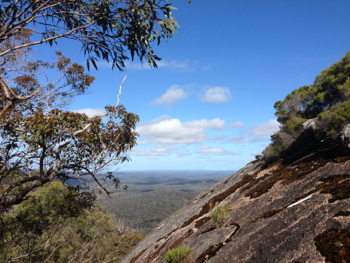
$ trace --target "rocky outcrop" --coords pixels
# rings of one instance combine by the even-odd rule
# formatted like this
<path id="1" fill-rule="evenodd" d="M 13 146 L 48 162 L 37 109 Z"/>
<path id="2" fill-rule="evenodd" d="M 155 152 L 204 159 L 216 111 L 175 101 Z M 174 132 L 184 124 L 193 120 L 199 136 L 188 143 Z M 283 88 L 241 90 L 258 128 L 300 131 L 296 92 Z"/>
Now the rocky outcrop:
<path id="1" fill-rule="evenodd" d="M 254 262 L 258 263 L 269 262 L 350 262 L 350 154 L 341 143 L 335 145 L 325 142 L 314 146 L 311 150 L 305 152 L 291 160 L 284 161 L 280 160 L 264 168 L 263 161 L 254 161 L 201 194 L 185 206 L 164 220 L 143 239 L 121 262 L 126 263 L 165 263 L 165 252 L 182 244 L 186 244 L 192 248 L 192 253 L 197 263 L 204 262 L 214 263 L 241 262 Z M 218 205 L 228 205 L 230 213 L 225 223 L 217 228 L 209 216 L 210 203 Z"/>
<path id="2" fill-rule="evenodd" d="M 304 131 L 316 131 L 317 127 L 316 123 L 318 119 L 319 118 L 312 118 L 314 119 L 310 119 L 304 122 L 302 125 Z"/>
<path id="3" fill-rule="evenodd" d="M 350 124 L 349 124 L 343 128 L 340 134 L 340 137 L 342 142 L 345 147 L 350 148 Z"/>

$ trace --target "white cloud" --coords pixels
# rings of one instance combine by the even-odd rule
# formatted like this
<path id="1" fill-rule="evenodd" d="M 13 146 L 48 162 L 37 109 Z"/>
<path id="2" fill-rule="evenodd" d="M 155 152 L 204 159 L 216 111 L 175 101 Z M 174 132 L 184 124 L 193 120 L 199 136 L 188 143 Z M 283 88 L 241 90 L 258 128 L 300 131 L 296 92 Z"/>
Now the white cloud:
<path id="1" fill-rule="evenodd" d="M 159 105 L 164 104 L 168 106 L 169 107 L 174 103 L 179 100 L 182 100 L 189 96 L 189 94 L 187 93 L 181 88 L 177 85 L 172 85 L 161 97 L 151 102 L 151 105 Z"/>
<path id="2" fill-rule="evenodd" d="M 189 64 L 189 60 L 188 59 L 184 61 L 179 62 L 181 61 L 173 60 L 169 61 L 165 60 L 160 60 L 162 61 L 157 62 L 158 67 L 164 67 L 174 69 L 184 69 L 188 68 Z"/>
<path id="3" fill-rule="evenodd" d="M 82 113 L 84 113 L 90 118 L 97 115 L 101 115 L 106 113 L 105 110 L 105 109 L 100 108 L 96 109 L 86 108 L 87 109 L 82 109 L 74 111 L 71 112 Z"/>
<path id="4" fill-rule="evenodd" d="M 155 142 L 158 143 L 172 143 L 170 144 L 179 143 L 195 143 L 205 141 L 210 139 L 207 135 L 205 131 L 207 129 L 211 129 L 220 130 L 226 127 L 225 121 L 218 118 L 211 120 L 201 119 L 203 120 L 197 120 L 186 122 L 182 122 L 177 119 L 173 119 L 169 116 L 163 116 L 153 120 L 149 122 L 144 122 L 139 125 L 136 130 L 141 135 L 143 140 L 145 140 L 149 143 Z"/>
<path id="5" fill-rule="evenodd" d="M 269 138 L 263 137 L 254 138 L 250 138 L 242 136 L 237 136 L 233 137 L 224 142 L 225 143 L 252 143 L 265 141 L 269 141 Z"/>
<path id="6" fill-rule="evenodd" d="M 229 127 L 233 127 L 236 128 L 244 126 L 244 123 L 241 121 L 237 121 L 233 123 L 231 123 L 230 122 Z"/>
<path id="7" fill-rule="evenodd" d="M 186 146 L 181 146 L 179 151 L 176 152 L 177 157 L 182 158 L 187 156 L 192 155 L 191 149 L 190 151 Z"/>
<path id="8" fill-rule="evenodd" d="M 174 70 L 188 70 L 190 62 L 188 59 L 183 61 L 173 60 L 168 60 L 164 59 L 160 61 L 156 61 L 158 68 L 168 68 Z M 127 70 L 129 69 L 134 70 L 147 70 L 152 69 L 145 60 L 143 64 L 135 59 L 136 60 L 135 62 L 129 61 L 125 61 L 125 65 Z"/>
<path id="9" fill-rule="evenodd" d="M 168 155 L 172 152 L 177 150 L 178 149 L 177 147 L 173 147 L 165 148 L 161 145 L 155 145 L 157 146 L 153 149 L 149 150 L 141 150 L 137 148 L 136 148 L 131 151 L 131 155 L 142 156 L 164 156 Z"/>
<path id="10" fill-rule="evenodd" d="M 224 87 L 216 87 L 214 88 L 210 88 L 204 91 L 204 94 L 201 99 L 203 102 L 214 103 L 218 103 L 227 102 L 232 98 L 231 93 L 229 89 Z"/>
<path id="11" fill-rule="evenodd" d="M 237 136 L 233 137 L 224 142 L 225 143 L 246 143 L 251 142 L 251 140 L 253 139 L 242 136 Z"/>
<path id="12" fill-rule="evenodd" d="M 260 125 L 255 126 L 252 128 L 250 130 L 249 134 L 255 136 L 260 136 L 271 135 L 279 131 L 280 124 L 278 123 L 276 119 L 271 119 L 271 120 L 267 122 Z"/>
<path id="13" fill-rule="evenodd" d="M 212 140 L 216 141 L 220 141 L 225 139 L 228 137 L 225 135 L 221 135 L 217 136 Z"/>
<path id="14" fill-rule="evenodd" d="M 270 138 L 262 137 L 258 137 L 253 139 L 252 138 L 252 142 L 259 142 L 270 141 Z"/>
<path id="15" fill-rule="evenodd" d="M 187 152 L 179 151 L 175 153 L 178 155 L 176 156 L 180 158 L 185 157 L 193 154 L 189 152 Z"/>
<path id="16" fill-rule="evenodd" d="M 216 159 L 212 159 L 211 162 L 215 163 L 219 162 L 224 163 L 230 162 L 228 161 L 233 162 L 230 160 L 226 160 Z"/>
<path id="17" fill-rule="evenodd" d="M 99 60 L 101 61 L 96 61 L 96 64 L 99 69 L 102 68 L 110 68 L 111 70 L 112 66 L 112 62 L 108 62 L 104 60 Z M 91 64 L 93 63 L 90 63 L 90 69 L 93 68 L 95 67 Z"/>
<path id="18" fill-rule="evenodd" d="M 200 120 L 196 120 L 188 122 L 185 122 L 184 125 L 185 127 L 194 128 L 210 129 L 221 130 L 225 128 L 226 126 L 225 121 L 220 119 L 221 118 L 217 118 L 209 121 L 205 119 Z"/>
<path id="19" fill-rule="evenodd" d="M 203 67 L 202 70 L 204 71 L 212 68 L 212 66 L 211 65 L 207 65 Z"/>
<path id="20" fill-rule="evenodd" d="M 234 152 L 221 149 L 217 148 L 211 148 L 207 146 L 203 146 L 201 147 L 194 152 L 205 155 L 221 155 L 219 156 L 228 155 L 237 155 Z"/>

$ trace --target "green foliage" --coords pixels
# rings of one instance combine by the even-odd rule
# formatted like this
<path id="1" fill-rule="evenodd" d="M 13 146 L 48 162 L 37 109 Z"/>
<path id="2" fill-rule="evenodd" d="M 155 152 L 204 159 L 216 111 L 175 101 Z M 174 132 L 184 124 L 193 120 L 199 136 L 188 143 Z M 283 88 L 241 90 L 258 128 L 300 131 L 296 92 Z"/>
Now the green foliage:
<path id="1" fill-rule="evenodd" d="M 143 236 L 136 232 L 117 224 L 113 215 L 106 212 L 106 208 L 101 206 L 91 206 L 91 200 L 86 200 L 81 194 L 59 182 L 55 181 L 35 192 L 33 198 L 16 206 L 13 212 L 5 215 L 1 218 L 0 255 L 0 262 L 6 262 L 11 259 L 17 258 L 26 262 L 66 262 L 70 261 L 81 262 L 88 259 L 92 262 L 102 262 L 113 259 L 115 263 L 124 256 Z"/>
<path id="2" fill-rule="evenodd" d="M 271 136 L 271 137 L 274 143 L 273 146 L 274 150 L 280 153 L 285 150 L 291 145 L 294 140 L 294 137 L 287 132 L 280 131 Z"/>
<path id="3" fill-rule="evenodd" d="M 265 159 L 274 158 L 287 150 L 297 139 L 303 131 L 302 125 L 306 120 L 318 117 L 316 124 L 318 129 L 315 135 L 318 139 L 330 136 L 334 139 L 344 126 L 350 122 L 350 106 L 349 102 L 350 94 L 350 52 L 347 52 L 340 62 L 335 63 L 328 68 L 322 71 L 320 75 L 316 76 L 314 83 L 308 86 L 303 86 L 293 91 L 282 101 L 277 101 L 274 105 L 278 119 L 282 126 L 279 132 L 272 136 L 272 144 L 263 152 Z M 298 143 L 303 143 L 300 139 Z"/>
<path id="4" fill-rule="evenodd" d="M 118 102 L 116 106 L 105 106 L 107 113 L 102 116 L 109 117 L 108 125 L 104 125 L 101 115 L 89 119 L 87 115 L 61 110 L 76 96 L 85 94 L 95 78 L 84 73 L 84 67 L 63 56 L 61 52 L 57 52 L 58 62 L 51 64 L 41 61 L 30 61 L 32 46 L 44 43 L 53 44 L 59 39 L 64 38 L 76 40 L 82 44 L 82 48 L 87 56 L 87 68 L 92 64 L 97 70 L 96 61 L 101 59 L 111 63 L 112 68 L 117 67 L 120 71 L 125 68 L 124 60 L 129 59 L 125 53 L 129 52 L 133 61 L 135 53 L 141 60 L 145 59 L 150 66 L 157 67 L 155 60 L 160 60 L 151 48 L 155 41 L 159 45 L 162 39 L 166 40 L 174 34 L 179 26 L 172 13 L 175 8 L 168 1 L 124 0 L 116 1 L 106 0 L 96 1 L 60 0 L 56 1 L 3 1 L 0 7 L 0 107 L 0 167 L 7 167 L 0 170 L 0 213 L 24 200 L 30 191 L 56 178 L 68 180 L 73 173 L 75 178 L 90 175 L 98 184 L 99 190 L 109 194 L 102 182 L 96 179 L 96 172 L 105 171 L 106 166 L 113 166 L 131 159 L 126 153 L 136 145 L 137 134 L 135 128 L 139 119 L 136 114 L 126 112 L 125 108 Z M 46 83 L 47 75 L 38 76 L 50 69 L 58 70 L 59 79 Z M 107 172 L 105 179 L 112 181 L 115 187 L 119 188 L 119 180 L 113 177 L 112 172 Z M 41 24 L 44 18 L 46 26 L 37 28 L 34 24 Z M 32 35 L 41 41 L 31 40 Z"/>
<path id="5" fill-rule="evenodd" d="M 286 132 L 294 138 L 296 138 L 302 131 L 303 130 L 302 125 L 307 119 L 300 117 L 294 117 L 294 116 L 287 120 L 286 122 L 283 126 L 283 127 L 282 131 Z"/>
<path id="6" fill-rule="evenodd" d="M 274 106 L 276 110 L 275 115 L 278 117 L 278 121 L 283 124 L 288 120 L 294 117 L 298 117 L 308 119 L 316 117 L 319 114 L 325 109 L 329 109 L 333 105 L 339 102 L 344 101 L 349 99 L 348 94 L 349 89 L 350 63 L 350 52 L 347 52 L 340 62 L 335 63 L 329 68 L 322 71 L 320 75 L 316 76 L 314 83 L 309 86 L 304 86 L 291 92 L 293 93 L 286 95 L 285 100 L 276 102 Z"/>
<path id="7" fill-rule="evenodd" d="M 346 102 L 341 102 L 331 106 L 329 110 L 328 108 L 318 115 L 319 120 L 318 123 L 318 129 L 320 133 L 325 134 L 325 136 L 328 136 L 335 137 L 346 124 L 350 123 L 350 101 L 344 101 Z"/>
<path id="8" fill-rule="evenodd" d="M 259 159 L 263 156 L 261 154 L 258 154 L 254 156 L 257 161 Z"/>
<path id="9" fill-rule="evenodd" d="M 109 166 L 131 160 L 127 152 L 135 146 L 138 135 L 135 130 L 139 117 L 135 114 L 127 112 L 123 105 L 111 106 L 107 105 L 105 117 L 109 118 L 108 124 L 103 123 L 101 115 L 90 118 L 84 114 L 67 111 L 61 109 L 69 104 L 72 98 L 86 93 L 95 78 L 84 72 L 84 67 L 72 62 L 60 52 L 56 52 L 58 59 L 55 63 L 51 64 L 40 61 L 24 63 L 15 70 L 13 74 L 7 74 L 7 82 L 14 83 L 12 88 L 4 86 L 0 90 L 0 149 L 0 167 L 7 167 L 0 171 L 1 180 L 0 185 L 0 212 L 23 201 L 30 191 L 56 178 L 66 181 L 70 179 L 88 175 L 94 177 L 99 172 Z M 102 184 L 107 179 L 112 182 L 115 188 L 120 188 L 119 181 L 110 171 L 100 176 L 99 189 L 108 193 Z M 40 79 L 48 79 L 47 75 L 41 74 L 47 70 L 53 70 L 60 76 L 58 80 L 45 82 Z M 22 43 L 26 43 L 27 39 L 23 36 Z M 24 52 L 23 57 L 30 54 Z M 14 55 L 13 59 L 20 59 Z M 18 103 L 13 106 L 12 101 Z"/>
<path id="10" fill-rule="evenodd" d="M 231 203 L 231 202 L 225 205 L 217 205 L 214 209 L 211 202 L 210 203 L 210 212 L 209 212 L 211 220 L 213 221 L 217 228 L 218 227 L 223 226 L 226 222 L 227 217 L 230 215 L 230 211 L 229 211 Z"/>
<path id="11" fill-rule="evenodd" d="M 27 45 L 34 45 L 43 43 L 56 44 L 58 39 L 63 38 L 76 40 L 80 42 L 85 55 L 87 55 L 87 65 L 89 69 L 90 61 L 96 69 L 96 60 L 101 59 L 111 61 L 111 65 L 122 71 L 125 66 L 124 61 L 128 58 L 126 52 L 130 51 L 131 58 L 134 59 L 135 54 L 141 59 L 146 59 L 149 65 L 157 67 L 155 60 L 161 60 L 153 53 L 152 42 L 160 43 L 162 39 L 166 40 L 174 34 L 179 26 L 172 14 L 171 10 L 177 9 L 167 2 L 169 1 L 123 0 L 114 1 L 108 0 L 95 1 L 67 0 L 38 2 L 34 4 L 30 1 L 3 1 L 0 7 L 0 19 L 1 23 L 0 36 L 0 43 L 15 35 L 19 30 L 28 29 L 36 35 L 38 42 L 30 41 Z M 22 44 L 6 49 L 0 52 L 0 57 L 6 55 L 14 50 L 23 48 Z M 42 24 L 42 19 L 45 19 L 45 27 L 33 29 L 33 24 Z"/>
<path id="12" fill-rule="evenodd" d="M 164 183 L 164 186 L 161 184 L 156 184 L 157 190 L 149 192 L 138 192 L 138 185 L 132 185 L 132 181 L 131 183 L 133 190 L 132 192 L 111 194 L 111 198 L 104 195 L 97 199 L 102 205 L 106 206 L 109 212 L 114 214 L 128 225 L 142 230 L 142 233 L 148 233 L 163 220 L 176 211 L 176 209 L 185 205 L 186 201 L 192 200 L 200 193 L 200 189 L 205 190 L 204 186 L 196 186 L 196 192 L 184 192 L 176 190 L 170 190 L 174 185 L 169 186 L 169 184 Z M 143 186 L 144 189 L 150 189 L 146 186 Z M 160 190 L 164 187 L 168 190 Z M 165 182 L 169 182 L 170 181 L 165 180 Z M 189 183 L 185 186 L 188 187 Z"/>
<path id="13" fill-rule="evenodd" d="M 181 245 L 180 245 L 176 248 L 169 250 L 165 255 L 165 259 L 167 263 L 187 263 L 192 262 L 192 258 L 191 254 L 192 250 L 189 246 L 183 244 Z"/>
<path id="14" fill-rule="evenodd" d="M 264 149 L 262 153 L 263 155 L 264 160 L 268 163 L 272 161 L 276 158 L 277 152 L 277 150 L 275 150 L 275 147 L 271 145 L 268 146 Z"/>
<path id="15" fill-rule="evenodd" d="M 76 188 L 70 188 L 58 181 L 54 181 L 48 185 L 44 186 L 38 191 L 34 192 L 34 197 L 22 203 L 16 207 L 15 212 L 16 216 L 13 219 L 17 226 L 17 228 L 22 230 L 31 229 L 40 235 L 46 228 L 65 221 L 65 220 L 79 217 L 85 215 L 88 208 L 90 208 L 94 199 L 89 193 L 79 193 Z"/>

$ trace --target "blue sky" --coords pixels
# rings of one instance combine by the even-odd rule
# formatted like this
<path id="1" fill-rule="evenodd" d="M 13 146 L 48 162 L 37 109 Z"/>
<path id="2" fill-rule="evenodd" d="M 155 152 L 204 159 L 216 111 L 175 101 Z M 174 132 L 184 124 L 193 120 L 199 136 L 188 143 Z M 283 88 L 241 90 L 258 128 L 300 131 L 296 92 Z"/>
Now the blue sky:
<path id="1" fill-rule="evenodd" d="M 300 86 L 312 84 L 314 79 L 321 71 L 340 59 L 350 48 L 350 1 L 298 0 L 291 1 L 283 0 L 254 1 L 250 0 L 233 1 L 229 0 L 193 0 L 190 6 L 187 0 L 177 0 L 172 4 L 179 9 L 172 13 L 181 26 L 174 37 L 154 48 L 156 54 L 163 59 L 158 65 L 159 69 L 150 69 L 146 62 L 143 66 L 137 61 L 128 63 L 125 73 L 114 70 L 105 62 L 98 62 L 99 69 L 89 72 L 97 78 L 89 95 L 79 97 L 70 105 L 69 110 L 94 114 L 102 112 L 106 104 L 115 105 L 119 86 L 124 76 L 127 76 L 119 102 L 125 105 L 128 111 L 138 114 L 141 120 L 137 127 L 139 134 L 138 145 L 130 154 L 133 162 L 121 164 L 117 168 L 122 171 L 133 170 L 177 169 L 182 170 L 236 170 L 242 168 L 268 145 L 270 136 L 279 129 L 272 105 Z M 53 50 L 60 50 L 74 61 L 85 64 L 85 59 L 78 44 L 71 41 L 58 41 L 58 45 L 51 48 L 47 45 L 36 46 L 36 53 L 42 59 L 53 58 Z"/>

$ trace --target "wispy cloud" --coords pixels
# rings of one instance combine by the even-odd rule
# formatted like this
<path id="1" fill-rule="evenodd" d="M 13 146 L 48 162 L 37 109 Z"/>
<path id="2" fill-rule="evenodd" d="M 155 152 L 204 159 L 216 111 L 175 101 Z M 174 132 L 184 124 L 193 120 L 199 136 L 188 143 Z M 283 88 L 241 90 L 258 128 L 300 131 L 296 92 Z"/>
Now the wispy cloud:
<path id="1" fill-rule="evenodd" d="M 189 59 L 181 60 L 182 61 L 176 60 L 163 59 L 160 61 L 156 61 L 158 68 L 167 68 L 171 70 L 189 71 L 194 66 L 189 65 L 193 64 Z M 142 63 L 141 64 L 141 60 L 135 59 L 135 61 L 128 60 L 124 61 L 125 66 L 127 71 L 128 70 L 137 70 L 139 71 L 148 70 L 152 69 L 144 59 Z M 98 68 L 111 68 L 113 63 L 101 60 L 97 62 L 96 63 Z"/>
<path id="2" fill-rule="evenodd" d="M 182 100 L 188 97 L 190 93 L 186 93 L 182 87 L 181 89 L 179 85 L 172 85 L 162 96 L 155 100 L 151 102 L 151 105 L 165 105 L 169 107 L 176 102 L 180 100 Z"/>
<path id="3" fill-rule="evenodd" d="M 182 122 L 178 119 L 173 119 L 169 116 L 163 116 L 152 120 L 154 121 L 140 123 L 136 130 L 142 136 L 141 138 L 149 143 L 155 142 L 158 143 L 172 143 L 170 144 L 181 143 L 186 144 L 191 143 L 195 143 L 210 140 L 206 133 L 206 129 L 223 130 L 226 126 L 225 121 L 218 118 L 210 120 L 203 119 L 186 122 Z"/>
<path id="4" fill-rule="evenodd" d="M 196 153 L 206 155 L 217 155 L 221 156 L 228 155 L 236 155 L 236 153 L 222 149 L 216 148 L 212 148 L 207 146 L 203 146 L 201 147 L 194 152 Z"/>
<path id="5" fill-rule="evenodd" d="M 212 68 L 212 66 L 208 64 L 209 65 L 207 65 L 203 67 L 202 68 L 203 72 L 204 71 L 208 70 Z"/>
<path id="6" fill-rule="evenodd" d="M 158 67 L 163 68 L 180 69 L 188 69 L 190 61 L 188 60 L 190 59 L 187 59 L 183 61 L 173 60 L 170 61 L 166 60 L 162 60 L 158 62 L 157 63 Z"/>
<path id="7" fill-rule="evenodd" d="M 233 137 L 225 141 L 224 143 L 246 143 L 251 142 L 252 139 L 247 137 L 241 136 L 236 136 L 234 137 Z"/>
<path id="8" fill-rule="evenodd" d="M 185 71 L 190 70 L 190 60 L 188 59 L 182 61 L 162 59 L 161 61 L 156 61 L 158 68 L 167 68 L 173 70 L 183 70 Z M 147 70 L 152 69 L 145 60 L 143 63 L 139 62 L 140 61 L 134 62 L 130 61 L 126 61 L 125 63 L 126 69 L 135 70 Z"/>
<path id="9" fill-rule="evenodd" d="M 260 125 L 255 126 L 249 129 L 249 134 L 255 136 L 260 136 L 271 135 L 279 131 L 280 126 L 280 122 L 279 124 L 276 119 L 272 119 L 267 122 Z"/>
<path id="10" fill-rule="evenodd" d="M 149 150 L 141 150 L 137 148 L 136 148 L 131 151 L 131 155 L 142 156 L 165 156 L 170 154 L 178 149 L 179 148 L 175 147 L 164 148 L 163 145 L 155 145 L 157 146 L 153 149 Z"/>
<path id="11" fill-rule="evenodd" d="M 229 126 L 230 127 L 238 128 L 244 126 L 244 123 L 241 121 L 237 121 L 233 123 L 230 123 Z"/>
<path id="12" fill-rule="evenodd" d="M 221 103 L 230 101 L 232 96 L 230 91 L 228 88 L 224 87 L 214 87 L 216 88 L 211 88 L 204 90 L 204 94 L 201 96 L 201 100 L 204 102 L 211 103 Z"/>
<path id="13" fill-rule="evenodd" d="M 71 112 L 81 113 L 85 113 L 89 118 L 93 117 L 97 115 L 101 115 L 106 113 L 105 110 L 105 109 L 100 108 L 96 109 L 86 108 L 85 109 L 81 109 L 73 111 Z"/>
<path id="14" fill-rule="evenodd" d="M 252 138 L 241 136 L 235 136 L 225 141 L 224 143 L 253 143 L 265 141 L 269 141 L 269 138 L 263 137 Z"/>
<path id="15" fill-rule="evenodd" d="M 213 139 L 215 141 L 219 141 L 224 140 L 228 137 L 225 135 L 221 135 L 217 136 Z"/>
<path id="16" fill-rule="evenodd" d="M 186 151 L 180 151 L 176 152 L 177 157 L 182 158 L 187 156 L 192 155 L 192 153 L 188 151 L 184 152 Z"/>

